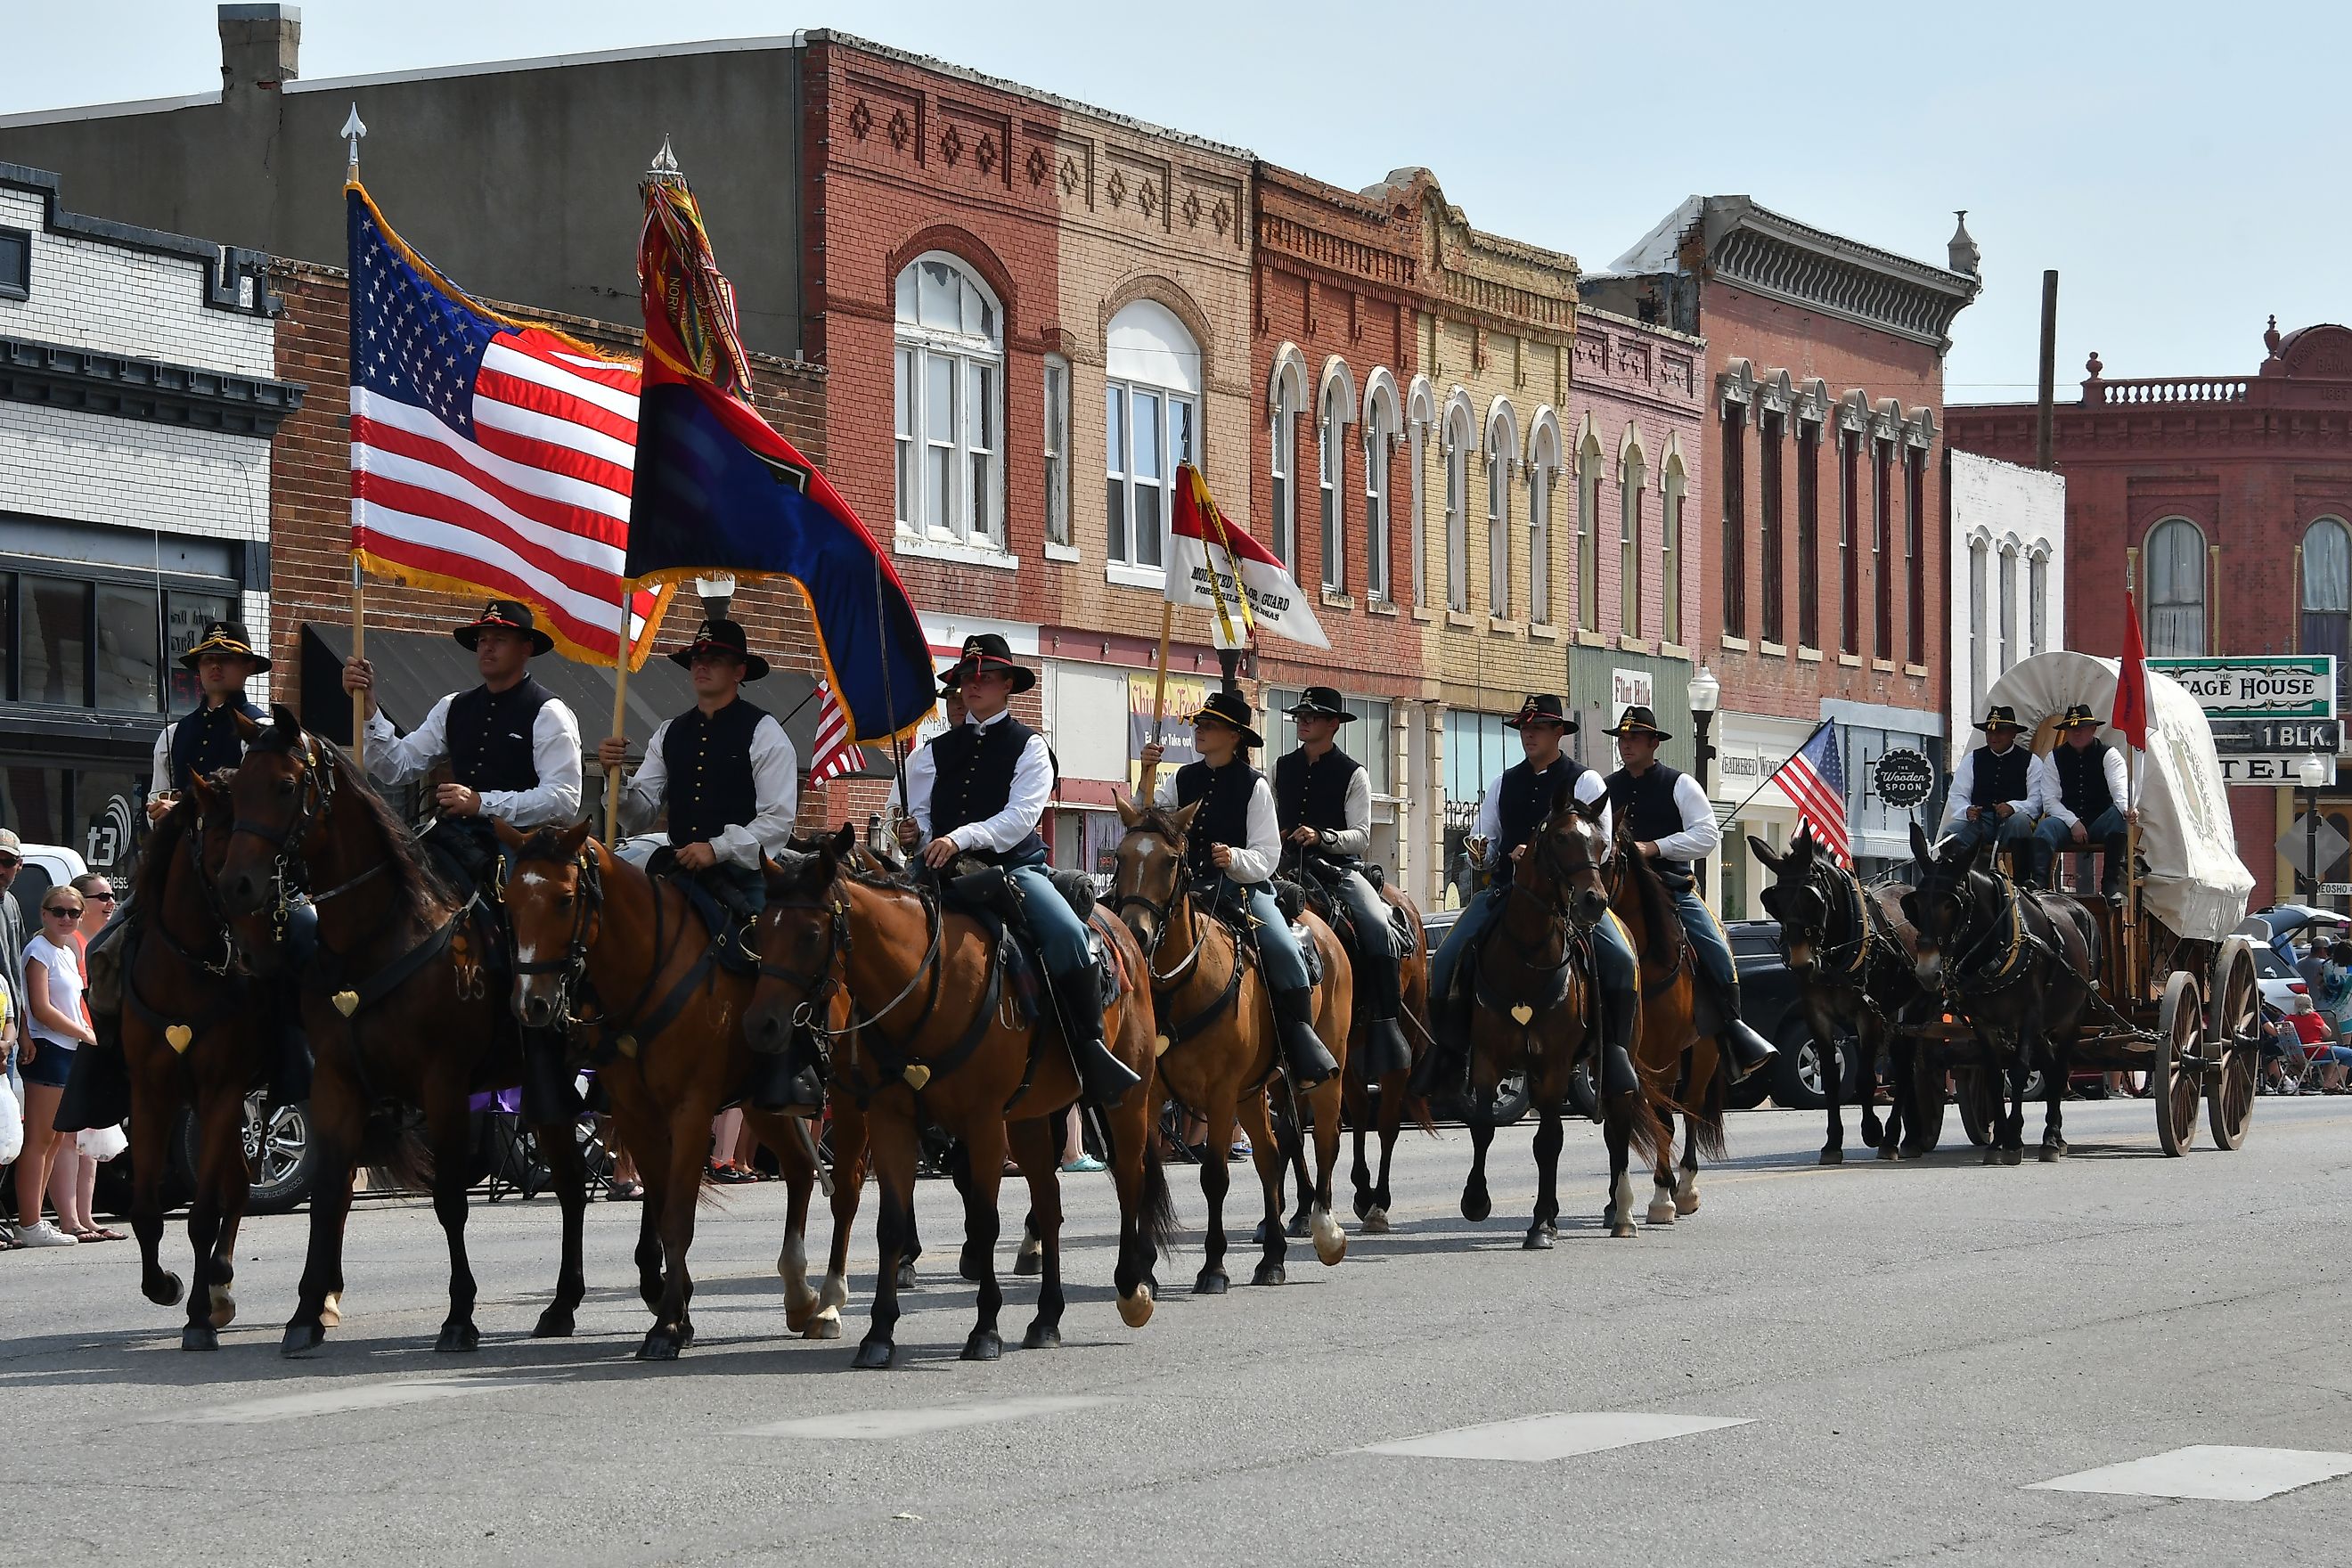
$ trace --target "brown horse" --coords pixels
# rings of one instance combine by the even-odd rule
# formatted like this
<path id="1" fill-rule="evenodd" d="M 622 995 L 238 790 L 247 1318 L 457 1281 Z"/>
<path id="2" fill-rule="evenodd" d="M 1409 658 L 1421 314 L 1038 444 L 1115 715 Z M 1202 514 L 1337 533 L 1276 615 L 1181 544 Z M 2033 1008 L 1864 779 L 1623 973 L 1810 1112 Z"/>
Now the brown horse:
<path id="1" fill-rule="evenodd" d="M 1666 1137 L 1654 1163 L 1654 1194 L 1643 1220 L 1651 1226 L 1666 1226 L 1699 1208 L 1698 1157 L 1724 1158 L 1729 1073 L 1717 1038 L 1702 1029 L 1712 1025 L 1711 1006 L 1703 1018 L 1694 953 L 1664 883 L 1621 825 L 1615 849 L 1611 908 L 1628 933 L 1639 960 L 1642 1018 L 1633 1057 L 1646 1098 Z M 1620 1234 L 1631 1234 L 1630 1187 L 1620 1163 L 1612 1168 L 1611 1222 Z M 1678 1111 L 1685 1121 L 1680 1167 L 1673 1160 L 1673 1118 Z"/>
<path id="2" fill-rule="evenodd" d="M 1354 1210 L 1366 1235 L 1384 1235 L 1390 1230 L 1391 1170 L 1394 1148 L 1412 1099 L 1406 1088 L 1412 1069 L 1409 1067 L 1390 1071 L 1369 1084 L 1361 1073 L 1344 1074 L 1343 1112 L 1352 1132 Z M 1411 940 L 1400 964 L 1402 1014 L 1415 1062 L 1429 1047 L 1428 971 L 1429 960 L 1421 912 L 1413 900 L 1396 887 L 1383 883 L 1380 889 L 1388 906 L 1403 914 Z M 1368 1016 L 1359 1005 L 1350 1023 L 1349 1059 L 1363 1061 Z M 1367 1134 L 1376 1129 L 1381 1151 L 1376 1182 L 1367 1160 Z M 1415 1108 L 1423 1129 L 1434 1131 L 1423 1106 Z"/>
<path id="3" fill-rule="evenodd" d="M 1481 1223 L 1492 1213 L 1485 1166 L 1494 1130 L 1491 1112 L 1501 1079 L 1523 1069 L 1528 1100 L 1540 1118 L 1532 1146 L 1538 1179 L 1537 1202 L 1523 1248 L 1549 1249 L 1557 1237 L 1557 1170 L 1575 1068 L 1599 1040 L 1590 931 L 1609 915 L 1602 874 L 1611 846 L 1599 820 L 1604 806 L 1564 798 L 1531 838 L 1475 956 L 1470 1079 L 1474 1160 L 1460 1204 L 1464 1218 Z M 1601 1103 L 1603 1133 L 1612 1165 L 1608 1224 L 1612 1237 L 1631 1237 L 1629 1159 L 1637 1140 L 1656 1163 L 1665 1161 L 1672 1136 L 1653 1113 L 1646 1095 L 1612 1098 Z"/>
<path id="4" fill-rule="evenodd" d="M 519 1083 L 521 1049 L 509 1000 L 463 952 L 481 940 L 469 921 L 470 900 L 451 894 L 417 855 L 405 828 L 333 743 L 308 733 L 282 705 L 268 728 L 253 733 L 231 792 L 236 814 L 219 884 L 240 948 L 265 974 L 291 967 L 283 935 L 299 894 L 307 890 L 317 912 L 319 952 L 299 966 L 300 1009 L 317 1060 L 310 1110 L 316 1160 L 308 1259 L 280 1352 L 293 1357 L 315 1352 L 340 1314 L 342 1246 L 353 1173 L 370 1145 L 380 1150 L 402 1107 L 421 1110 L 430 1147 L 432 1199 L 451 1255 L 450 1307 L 435 1348 L 472 1352 L 480 1341 L 472 1315 L 478 1289 L 465 1249 L 471 1093 Z M 569 1336 L 585 1288 L 581 1257 L 585 1182 L 574 1123 L 567 1120 L 534 1129 L 562 1207 L 562 1250 L 555 1297 L 533 1328 L 535 1337 Z"/>
<path id="5" fill-rule="evenodd" d="M 1140 807 L 1121 796 L 1118 807 L 1127 830 L 1118 848 L 1113 903 L 1144 950 L 1162 1048 L 1160 1075 L 1177 1101 L 1206 1122 L 1210 1156 L 1200 1168 L 1209 1215 L 1204 1263 L 1194 1285 L 1198 1294 L 1223 1294 L 1228 1287 L 1223 1206 L 1230 1178 L 1224 1157 L 1237 1117 L 1248 1134 L 1265 1199 L 1261 1259 L 1252 1283 L 1283 1284 L 1286 1247 L 1280 1205 L 1286 1162 L 1269 1129 L 1265 1088 L 1282 1062 L 1276 1023 L 1263 979 L 1234 929 L 1205 910 L 1208 889 L 1194 885 L 1185 855 L 1186 833 L 1197 807 Z M 1316 988 L 1314 1026 L 1342 1070 L 1302 1096 L 1313 1122 L 1317 1163 L 1309 1219 L 1315 1250 L 1324 1265 L 1335 1266 L 1346 1257 L 1347 1237 L 1330 1214 L 1333 1167 L 1337 1164 L 1339 1115 L 1352 1012 L 1352 979 L 1335 933 L 1311 911 L 1303 920 L 1320 959 L 1323 979 Z"/>
<path id="6" fill-rule="evenodd" d="M 853 858 L 856 832 L 849 826 L 809 853 L 786 851 L 767 870 L 768 906 L 758 925 L 762 972 L 745 1023 L 754 1049 L 782 1049 L 792 1029 L 808 1025 L 845 989 L 859 1015 L 832 1047 L 832 1099 L 864 1108 L 873 1169 L 881 1189 L 877 1226 L 880 1258 L 871 1322 L 854 1363 L 863 1369 L 887 1368 L 895 1353 L 899 1263 L 910 1230 L 919 1118 L 927 1118 L 962 1141 L 970 1157 L 963 1272 L 979 1282 L 978 1318 L 961 1352 L 966 1360 L 995 1360 L 1003 1346 L 996 1323 L 1003 1296 L 996 1277 L 997 1191 L 1008 1143 L 1028 1184 L 1043 1257 L 1038 1313 L 1023 1340 L 1027 1349 L 1061 1343 L 1060 1202 L 1053 1119 L 1079 1098 L 1079 1082 L 1067 1050 L 1049 1048 L 1058 1026 L 1025 1018 L 1009 986 L 1000 944 L 980 919 L 943 906 L 929 887 L 866 871 Z M 1153 1314 L 1152 1266 L 1174 1220 L 1152 1121 L 1152 1036 L 1149 1008 L 1135 989 L 1144 974 L 1143 959 L 1120 926 L 1097 915 L 1090 922 L 1122 987 L 1104 1009 L 1104 1037 L 1114 1053 L 1146 1079 L 1102 1116 L 1122 1219 L 1115 1282 L 1121 1318 L 1139 1328 Z"/>
<path id="7" fill-rule="evenodd" d="M 213 1351 L 236 1310 L 231 1293 L 236 1233 L 253 1182 L 243 1144 L 247 1096 L 265 1067 L 274 1011 L 256 983 L 237 970 L 214 879 L 230 837 L 225 798 L 201 778 L 192 778 L 189 789 L 160 821 L 141 859 L 132 896 L 134 915 L 121 934 L 121 1039 L 131 1082 L 131 1222 L 142 1249 L 142 1291 L 158 1306 L 180 1305 L 183 1281 L 159 1265 L 168 1142 L 183 1108 L 193 1109 L 196 1128 L 195 1189 L 186 1224 L 195 1262 L 181 1348 Z"/>
<path id="8" fill-rule="evenodd" d="M 635 1157 L 647 1188 L 635 1254 L 641 1295 L 656 1318 L 636 1354 L 646 1360 L 672 1360 L 693 1339 L 687 1254 L 691 1244 L 712 1118 L 730 1099 L 741 1099 L 754 1063 L 741 1023 L 754 978 L 718 962 L 720 942 L 684 891 L 613 854 L 581 824 L 526 834 L 500 822 L 496 832 L 512 856 L 501 893 L 516 949 L 513 1008 L 525 1027 L 565 1027 L 597 1063 L 623 1143 Z M 785 1239 L 778 1267 L 785 1287 L 787 1328 L 813 1338 L 839 1337 L 838 1301 L 822 1306 L 807 1281 L 806 1222 L 817 1173 L 814 1142 L 799 1117 L 746 1107 L 746 1119 L 777 1156 L 790 1191 Z"/>

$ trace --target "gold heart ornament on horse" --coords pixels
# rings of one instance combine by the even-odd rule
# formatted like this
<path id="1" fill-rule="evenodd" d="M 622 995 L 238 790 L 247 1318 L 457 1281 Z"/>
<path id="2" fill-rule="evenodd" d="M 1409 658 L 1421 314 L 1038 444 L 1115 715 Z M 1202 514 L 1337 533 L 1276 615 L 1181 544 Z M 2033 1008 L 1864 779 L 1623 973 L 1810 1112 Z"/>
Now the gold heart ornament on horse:
<path id="1" fill-rule="evenodd" d="M 189 1047 L 193 1039 L 193 1031 L 190 1026 L 184 1023 L 169 1025 L 164 1031 L 164 1037 L 170 1047 L 176 1053 L 184 1053 Z"/>
<path id="2" fill-rule="evenodd" d="M 1513 1006 L 1510 1010 L 1511 1016 L 1517 1023 L 1522 1026 L 1528 1025 L 1533 1016 L 1534 1009 L 1528 1004 L 1520 1004 Z"/>
<path id="3" fill-rule="evenodd" d="M 330 1001 L 342 1016 L 349 1019 L 355 1012 L 360 1003 L 360 994 L 354 990 L 345 990 L 333 993 Z"/>
<path id="4" fill-rule="evenodd" d="M 916 1062 L 903 1069 L 902 1079 L 912 1090 L 919 1091 L 927 1085 L 932 1076 L 931 1070 L 926 1066 Z"/>

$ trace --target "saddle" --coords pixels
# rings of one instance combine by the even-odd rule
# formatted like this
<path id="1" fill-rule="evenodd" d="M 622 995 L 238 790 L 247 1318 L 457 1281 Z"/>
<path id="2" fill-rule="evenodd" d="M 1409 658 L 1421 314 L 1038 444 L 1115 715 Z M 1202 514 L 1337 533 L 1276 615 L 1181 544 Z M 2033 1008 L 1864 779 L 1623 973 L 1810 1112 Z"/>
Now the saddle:
<path id="1" fill-rule="evenodd" d="M 758 917 L 754 911 L 730 902 L 722 896 L 727 889 L 714 879 L 706 879 L 708 873 L 688 871 L 677 866 L 672 847 L 665 845 L 654 852 L 645 866 L 648 876 L 667 880 L 682 893 L 711 932 L 726 938 L 718 943 L 717 961 L 722 969 L 740 975 L 756 976 L 760 966 L 753 930 Z"/>
<path id="2" fill-rule="evenodd" d="M 1221 879 L 1213 895 L 1196 889 L 1193 895 L 1204 910 L 1233 932 L 1239 951 L 1255 956 L 1258 921 L 1251 912 L 1242 885 Z M 1277 909 L 1303 957 L 1310 987 L 1321 985 L 1326 978 L 1320 951 L 1302 920 L 1309 902 L 1306 889 L 1295 882 L 1277 878 L 1271 880 Z"/>
<path id="3" fill-rule="evenodd" d="M 943 904 L 981 922 L 996 946 L 1007 949 L 1007 980 L 1026 1023 L 1037 1020 L 1045 969 L 1028 924 L 1022 894 L 1005 868 L 969 856 L 956 860 L 940 885 Z M 1094 921 L 1097 894 L 1091 877 L 1073 870 L 1048 870 L 1047 879 L 1086 928 L 1089 952 L 1102 980 L 1102 1005 L 1107 1008 L 1118 994 L 1118 966 L 1108 962 L 1102 937 Z"/>
<path id="4" fill-rule="evenodd" d="M 1360 962 L 1363 947 L 1350 905 L 1336 892 L 1339 885 L 1351 869 L 1362 875 L 1377 895 L 1384 887 L 1384 871 L 1377 865 L 1346 866 L 1318 857 L 1309 857 L 1301 863 L 1309 879 L 1302 884 L 1276 879 L 1277 903 L 1296 925 L 1298 911 L 1282 903 L 1284 889 L 1296 888 L 1305 906 L 1321 916 L 1339 939 L 1344 950 L 1353 962 Z M 1402 907 L 1383 901 L 1389 915 L 1390 952 L 1403 953 L 1412 951 L 1418 935 Z"/>

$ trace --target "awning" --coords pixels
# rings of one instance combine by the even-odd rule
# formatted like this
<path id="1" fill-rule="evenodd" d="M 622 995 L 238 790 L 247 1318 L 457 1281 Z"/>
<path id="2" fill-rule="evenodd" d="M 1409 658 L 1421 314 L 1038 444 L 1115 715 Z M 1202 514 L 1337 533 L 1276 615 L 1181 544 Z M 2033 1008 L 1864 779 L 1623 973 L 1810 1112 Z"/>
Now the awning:
<path id="1" fill-rule="evenodd" d="M 375 671 L 375 694 L 379 710 L 403 732 L 414 728 L 443 696 L 479 684 L 475 657 L 446 634 L 370 630 L 366 653 Z M 351 742 L 351 701 L 341 685 L 341 671 L 351 643 L 347 626 L 306 621 L 302 625 L 301 681 L 298 714 L 306 727 L 343 745 Z M 596 742 L 609 731 L 615 672 L 549 655 L 532 661 L 531 675 L 572 709 L 582 727 L 583 749 L 593 755 Z M 687 670 L 658 656 L 629 676 L 625 730 L 633 747 L 641 751 L 658 724 L 693 706 L 695 698 Z M 745 696 L 780 720 L 805 773 L 820 710 L 813 678 L 780 668 L 745 689 Z M 868 776 L 891 776 L 887 752 L 864 748 Z"/>

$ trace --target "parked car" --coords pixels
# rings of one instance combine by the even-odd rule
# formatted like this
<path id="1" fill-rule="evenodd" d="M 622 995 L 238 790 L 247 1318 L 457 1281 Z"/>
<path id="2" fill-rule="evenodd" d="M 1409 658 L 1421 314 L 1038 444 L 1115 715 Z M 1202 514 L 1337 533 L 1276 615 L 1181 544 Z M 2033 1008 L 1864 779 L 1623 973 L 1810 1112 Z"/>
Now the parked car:
<path id="1" fill-rule="evenodd" d="M 2340 932 L 2352 926 L 2352 921 L 2338 912 L 2301 905 L 2281 905 L 2250 915 L 2232 933 L 2252 937 L 2259 984 L 2264 999 L 2284 1013 L 2292 996 L 2308 991 L 2297 966 L 2296 942 L 2315 926 Z"/>

